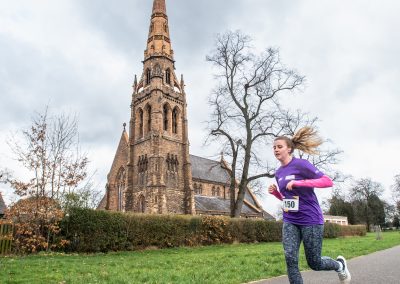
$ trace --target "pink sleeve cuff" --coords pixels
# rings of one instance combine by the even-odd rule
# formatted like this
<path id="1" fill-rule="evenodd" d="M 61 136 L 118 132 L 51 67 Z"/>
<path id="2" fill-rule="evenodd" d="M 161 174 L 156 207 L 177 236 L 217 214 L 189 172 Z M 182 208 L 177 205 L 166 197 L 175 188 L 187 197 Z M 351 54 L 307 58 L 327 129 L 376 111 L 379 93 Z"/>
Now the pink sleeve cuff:
<path id="1" fill-rule="evenodd" d="M 278 190 L 276 190 L 271 194 L 273 195 L 278 199 L 282 201 L 284 197 Z"/>
<path id="2" fill-rule="evenodd" d="M 294 186 L 299 187 L 322 188 L 331 187 L 333 184 L 332 180 L 327 176 L 325 175 L 318 179 L 300 180 L 294 181 Z"/>

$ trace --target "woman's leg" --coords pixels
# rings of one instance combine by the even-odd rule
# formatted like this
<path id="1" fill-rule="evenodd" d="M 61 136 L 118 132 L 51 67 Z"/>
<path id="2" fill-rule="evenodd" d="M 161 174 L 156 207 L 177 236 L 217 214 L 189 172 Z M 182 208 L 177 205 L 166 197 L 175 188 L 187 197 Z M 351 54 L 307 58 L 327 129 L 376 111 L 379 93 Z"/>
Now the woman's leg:
<path id="1" fill-rule="evenodd" d="M 287 269 L 289 280 L 291 284 L 302 284 L 303 282 L 302 277 L 300 273 L 298 265 L 299 259 L 299 250 L 301 239 L 301 235 L 300 228 L 295 225 L 284 222 L 282 232 L 283 230 L 283 244 Z"/>
<path id="2" fill-rule="evenodd" d="M 322 244 L 324 228 L 323 225 L 313 225 L 309 226 L 301 226 L 301 231 L 304 247 L 307 262 L 311 269 L 318 271 L 321 270 L 333 270 L 338 271 L 341 267 L 338 261 L 328 257 L 321 257 Z"/>

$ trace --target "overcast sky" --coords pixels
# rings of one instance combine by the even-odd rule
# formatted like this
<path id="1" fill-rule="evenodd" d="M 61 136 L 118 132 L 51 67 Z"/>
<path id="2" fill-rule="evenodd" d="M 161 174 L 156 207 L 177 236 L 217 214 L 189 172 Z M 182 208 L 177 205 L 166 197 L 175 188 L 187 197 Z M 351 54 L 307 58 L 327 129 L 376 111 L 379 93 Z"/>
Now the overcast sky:
<path id="1" fill-rule="evenodd" d="M 333 140 L 336 146 L 344 151 L 337 169 L 358 179 L 368 177 L 382 183 L 388 192 L 396 174 L 400 174 L 400 168 L 398 164 L 400 139 L 400 68 L 400 16 L 400 2 L 395 0 L 298 0 L 166 0 L 172 45 L 175 52 L 176 75 L 184 74 L 188 104 L 190 150 L 192 154 L 217 159 L 217 151 L 202 146 L 206 135 L 204 122 L 207 118 L 207 99 L 214 85 L 212 68 L 204 59 L 213 46 L 215 34 L 239 29 L 254 38 L 254 45 L 259 52 L 271 46 L 280 48 L 281 60 L 307 78 L 306 90 L 284 101 L 287 105 L 310 113 L 320 119 L 319 126 L 322 137 Z M 133 74 L 141 75 L 143 55 L 146 43 L 153 0 L 24 0 L 0 0 L 0 167 L 7 167 L 20 172 L 5 141 L 10 133 L 28 126 L 34 111 L 43 111 L 46 104 L 50 104 L 50 112 L 57 113 L 64 111 L 78 114 L 81 147 L 88 151 L 92 170 L 97 170 L 96 179 L 99 187 L 104 188 L 122 129 L 122 124 L 129 121 Z M 268 195 L 261 199 L 266 210 L 275 214 L 277 203 Z M 7 203 L 12 200 L 11 191 L 1 184 L 0 188 Z M 326 197 L 330 189 L 320 189 L 324 192 Z"/>

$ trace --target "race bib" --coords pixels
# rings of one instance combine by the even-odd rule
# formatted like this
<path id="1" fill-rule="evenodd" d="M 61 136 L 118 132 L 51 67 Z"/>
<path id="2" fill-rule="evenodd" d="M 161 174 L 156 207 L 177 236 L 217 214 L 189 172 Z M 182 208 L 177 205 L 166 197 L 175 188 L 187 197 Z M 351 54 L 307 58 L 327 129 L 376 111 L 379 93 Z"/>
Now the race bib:
<path id="1" fill-rule="evenodd" d="M 299 208 L 299 197 L 295 195 L 293 199 L 283 199 L 282 204 L 282 209 L 286 212 L 298 212 Z"/>

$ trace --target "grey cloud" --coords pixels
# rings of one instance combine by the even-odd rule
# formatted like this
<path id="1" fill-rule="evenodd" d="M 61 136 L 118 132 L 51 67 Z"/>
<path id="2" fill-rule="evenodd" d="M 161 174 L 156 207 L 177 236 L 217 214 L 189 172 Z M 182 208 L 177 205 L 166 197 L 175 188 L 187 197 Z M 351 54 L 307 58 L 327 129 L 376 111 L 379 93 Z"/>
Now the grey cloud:
<path id="1" fill-rule="evenodd" d="M 42 95 L 37 88 L 37 82 L 41 76 L 40 72 L 37 72 L 44 60 L 42 55 L 39 51 L 32 48 L 10 38 L 0 36 L 0 87 L 1 98 L 0 115 L 2 124 L 13 122 L 24 121 L 27 117 L 25 112 L 27 108 L 37 105 L 35 96 Z"/>
<path id="2" fill-rule="evenodd" d="M 2 68 L 1 72 L 0 91 L 2 95 L 2 99 L 0 115 L 2 126 L 10 123 L 24 125 L 28 124 L 33 112 L 42 112 L 48 103 L 50 107 L 50 112 L 65 108 L 66 112 L 73 112 L 79 115 L 83 139 L 95 142 L 110 141 L 110 125 L 122 125 L 122 120 L 129 115 L 129 89 L 121 86 L 116 89 L 109 88 L 105 85 L 87 85 L 86 81 L 79 77 L 74 66 L 59 54 L 43 54 L 30 46 L 8 40 L 0 40 Z M 99 124 L 105 127 L 94 127 L 93 124 Z M 114 112 L 120 108 L 120 114 Z M 105 103 L 108 107 L 104 107 Z"/>
<path id="3" fill-rule="evenodd" d="M 369 2 L 355 0 L 345 4 L 341 1 L 323 0 L 319 1 L 307 0 L 300 1 L 284 0 L 166 0 L 172 43 L 175 53 L 177 75 L 184 73 L 188 98 L 189 131 L 192 154 L 211 156 L 216 151 L 202 147 L 204 137 L 203 124 L 208 115 L 207 98 L 215 83 L 212 79 L 212 69 L 205 59 L 206 54 L 213 49 L 214 35 L 230 29 L 240 29 L 254 37 L 256 47 L 261 50 L 269 46 L 280 46 L 283 61 L 308 77 L 309 87 L 297 98 L 290 101 L 292 107 L 305 109 L 322 118 L 321 128 L 335 141 L 348 141 L 340 135 L 352 135 L 360 126 L 352 113 L 340 113 L 341 109 L 333 108 L 346 105 L 362 86 L 390 76 L 395 81 L 399 74 L 399 60 L 400 35 L 395 29 L 400 25 L 397 13 L 399 5 L 397 1 Z M 107 80 L 108 73 L 101 70 L 107 68 L 100 57 L 82 72 L 77 63 L 87 58 L 65 58 L 61 50 L 41 51 L 29 44 L 6 36 L 0 32 L 0 92 L 2 100 L 0 108 L 1 132 L 9 124 L 26 124 L 34 110 L 40 110 L 49 101 L 54 111 L 67 110 L 78 114 L 82 142 L 95 152 L 98 147 L 116 147 L 122 130 L 122 123 L 129 121 L 130 88 L 134 72 L 141 76 L 143 55 L 146 44 L 152 4 L 152 0 L 120 0 L 116 1 L 98 0 L 75 0 L 73 3 L 81 29 L 101 36 L 107 47 L 108 56 L 127 62 L 127 70 L 121 71 L 120 77 L 111 82 Z M 396 82 L 382 90 L 387 93 L 386 100 L 390 105 L 380 112 L 379 124 L 371 124 L 369 131 L 385 135 L 390 132 L 392 141 L 399 141 L 398 109 L 389 106 L 400 105 Z M 340 122 L 332 121 L 332 110 L 340 114 Z M 352 59 L 345 61 L 348 77 L 343 79 L 343 66 L 342 59 Z M 110 166 L 97 164 L 94 154 L 93 164 L 100 168 L 99 173 Z M 74 40 L 72 32 L 66 40 L 73 46 Z M 351 148 L 343 142 L 347 148 L 342 150 L 351 152 Z M 346 161 L 354 166 L 358 161 Z M 371 135 L 367 139 L 379 139 Z M 95 52 L 97 47 L 93 45 L 91 49 Z M 367 27 L 369 32 L 361 33 Z M 355 137 L 352 145 L 358 143 Z M 29 6 L 25 9 L 38 9 Z M 42 22 L 47 19 L 35 19 Z"/>
<path id="4" fill-rule="evenodd" d="M 129 55 L 133 49 L 145 49 L 146 37 L 148 29 L 148 24 L 150 20 L 151 8 L 150 1 L 132 1 L 124 0 L 118 1 L 96 0 L 91 0 L 87 1 L 76 1 L 75 3 L 85 23 L 97 31 L 103 34 L 107 41 L 113 48 L 121 50 Z"/>

